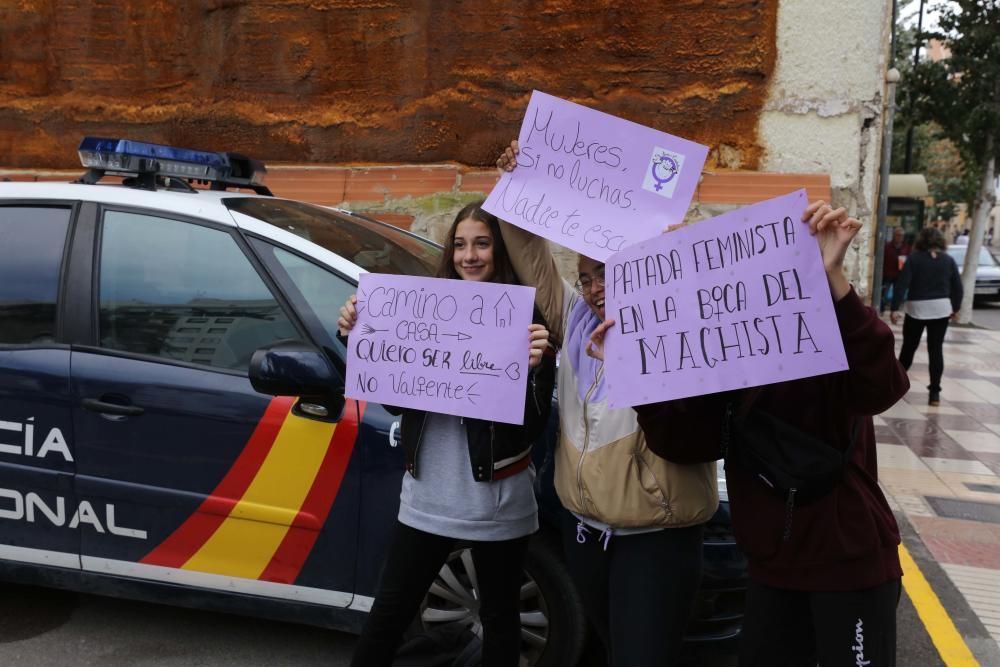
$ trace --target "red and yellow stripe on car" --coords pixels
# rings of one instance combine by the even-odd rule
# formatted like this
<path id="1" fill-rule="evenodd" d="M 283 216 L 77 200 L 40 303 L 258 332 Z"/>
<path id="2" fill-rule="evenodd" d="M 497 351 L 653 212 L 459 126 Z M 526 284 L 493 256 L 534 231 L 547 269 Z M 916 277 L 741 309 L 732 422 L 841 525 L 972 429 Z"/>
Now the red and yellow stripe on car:
<path id="1" fill-rule="evenodd" d="M 307 558 L 334 502 L 352 453 L 364 404 L 349 399 L 341 420 L 335 424 L 301 417 L 292 413 L 295 398 L 277 397 L 272 400 L 240 455 L 226 475 L 192 515 L 164 541 L 142 559 L 141 563 L 207 573 L 293 584 Z"/>

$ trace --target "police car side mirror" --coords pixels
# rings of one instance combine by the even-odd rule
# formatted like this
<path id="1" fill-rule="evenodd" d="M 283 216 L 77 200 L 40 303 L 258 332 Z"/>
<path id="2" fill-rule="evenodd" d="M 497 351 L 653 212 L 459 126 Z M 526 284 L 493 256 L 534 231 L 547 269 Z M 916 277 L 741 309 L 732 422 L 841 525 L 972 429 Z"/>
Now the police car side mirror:
<path id="1" fill-rule="evenodd" d="M 344 386 L 343 381 L 336 372 L 325 354 L 311 345 L 300 341 L 288 340 L 275 343 L 258 349 L 252 355 L 249 368 L 249 378 L 254 389 L 260 393 L 278 396 L 293 396 L 315 398 L 331 398 L 338 397 L 343 400 Z"/>

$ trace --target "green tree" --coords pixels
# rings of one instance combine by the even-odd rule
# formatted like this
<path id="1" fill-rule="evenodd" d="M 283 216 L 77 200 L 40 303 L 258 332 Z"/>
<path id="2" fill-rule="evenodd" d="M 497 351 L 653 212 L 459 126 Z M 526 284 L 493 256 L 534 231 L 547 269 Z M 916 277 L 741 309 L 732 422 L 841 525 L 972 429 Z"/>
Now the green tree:
<path id="1" fill-rule="evenodd" d="M 913 68 L 911 88 L 913 96 L 909 111 L 916 118 L 932 120 L 941 128 L 941 134 L 958 149 L 966 173 L 975 179 L 978 185 L 973 202 L 972 230 L 963 273 L 965 295 L 959 317 L 959 322 L 968 322 L 971 317 L 976 265 L 988 215 L 996 200 L 994 188 L 996 162 L 1000 151 L 1000 54 L 1000 0 L 953 0 L 933 8 L 938 12 L 939 30 L 924 33 L 920 38 L 937 38 L 950 50 L 950 57 L 935 61 L 925 60 Z"/>

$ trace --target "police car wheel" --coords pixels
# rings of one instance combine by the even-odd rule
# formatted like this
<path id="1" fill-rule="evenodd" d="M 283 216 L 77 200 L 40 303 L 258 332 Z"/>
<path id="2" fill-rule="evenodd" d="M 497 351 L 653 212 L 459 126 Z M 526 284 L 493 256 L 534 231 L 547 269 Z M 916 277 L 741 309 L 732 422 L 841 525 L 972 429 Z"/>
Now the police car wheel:
<path id="1" fill-rule="evenodd" d="M 558 665 L 577 664 L 585 640 L 586 624 L 580 599 L 565 567 L 556 553 L 557 546 L 537 536 L 531 541 L 526 559 L 521 590 L 521 667 L 554 667 Z M 422 606 L 420 621 L 425 633 L 445 625 L 456 624 L 466 627 L 481 639 L 483 630 L 478 616 L 479 598 L 476 572 L 469 547 L 452 552 L 433 583 Z"/>

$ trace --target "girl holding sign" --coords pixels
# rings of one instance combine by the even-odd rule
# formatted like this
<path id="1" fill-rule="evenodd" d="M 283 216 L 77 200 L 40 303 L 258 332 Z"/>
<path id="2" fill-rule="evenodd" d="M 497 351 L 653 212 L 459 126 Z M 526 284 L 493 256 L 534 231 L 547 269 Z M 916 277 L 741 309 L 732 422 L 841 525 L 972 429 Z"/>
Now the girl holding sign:
<path id="1" fill-rule="evenodd" d="M 632 408 L 614 409 L 608 406 L 603 363 L 587 355 L 590 335 L 605 317 L 604 265 L 581 255 L 575 287 L 561 278 L 545 239 L 503 222 L 501 230 L 517 274 L 536 289 L 536 303 L 562 346 L 558 375 L 561 436 L 555 452 L 555 488 L 564 507 L 572 513 L 562 532 L 568 568 L 584 601 L 586 612 L 605 644 L 611 666 L 668 665 L 679 659 L 682 637 L 700 581 L 703 525 L 716 513 L 719 503 L 714 459 L 687 465 L 676 465 L 651 453 Z M 499 168 L 511 170 L 516 166 L 517 141 L 496 161 Z"/>
<path id="2" fill-rule="evenodd" d="M 426 592 L 458 540 L 471 543 L 481 597 L 480 617 L 483 627 L 483 666 L 513 667 L 519 664 L 521 637 L 519 610 L 522 569 L 530 535 L 539 528 L 530 461 L 531 444 L 544 431 L 550 410 L 554 376 L 554 355 L 547 354 L 549 333 L 539 317 L 529 328 L 529 378 L 524 404 L 523 426 L 407 409 L 402 410 L 401 439 L 408 469 L 403 479 L 398 520 L 393 541 L 381 577 L 378 593 L 353 656 L 352 665 L 367 667 L 390 665 L 406 628 L 415 615 Z M 479 208 L 480 201 L 461 209 L 448 233 L 437 277 L 516 284 L 518 280 L 499 232 L 497 218 Z M 357 322 L 356 297 L 352 295 L 341 309 L 338 323 L 341 335 L 348 335 Z"/>
<path id="3" fill-rule="evenodd" d="M 899 529 L 879 485 L 872 415 L 883 412 L 902 398 L 910 386 L 905 372 L 894 356 L 894 334 L 873 309 L 865 307 L 842 272 L 845 254 L 861 225 L 842 208 L 835 210 L 820 200 L 807 208 L 802 219 L 818 239 L 850 370 L 731 392 L 719 393 L 635 407 L 651 448 L 666 459 L 685 462 L 700 452 L 716 457 L 724 446 L 728 450 L 726 471 L 734 533 L 748 560 L 750 579 L 739 652 L 740 667 L 770 667 L 776 665 L 895 665 L 895 612 L 900 593 Z M 835 477 L 811 496 L 801 497 L 808 488 L 791 489 L 791 495 L 761 481 L 760 465 L 745 453 L 759 447 L 747 425 L 759 414 L 781 427 L 766 432 L 771 443 L 787 443 L 801 452 L 817 445 L 827 452 L 839 452 Z M 593 355 L 603 358 L 603 335 L 615 322 L 608 319 L 592 335 Z M 788 472 L 804 465 L 793 457 L 783 462 Z"/>

